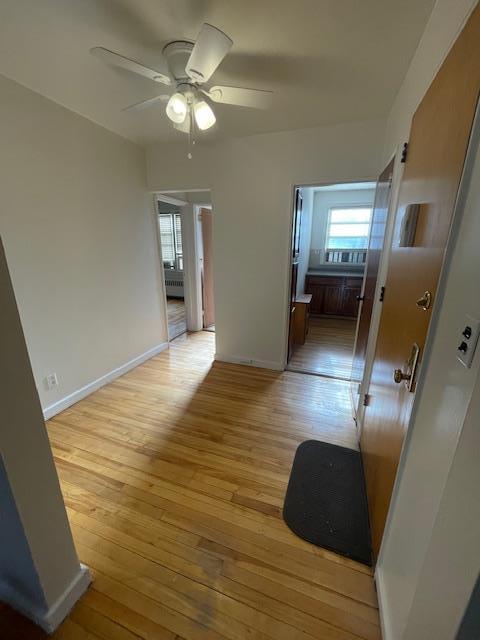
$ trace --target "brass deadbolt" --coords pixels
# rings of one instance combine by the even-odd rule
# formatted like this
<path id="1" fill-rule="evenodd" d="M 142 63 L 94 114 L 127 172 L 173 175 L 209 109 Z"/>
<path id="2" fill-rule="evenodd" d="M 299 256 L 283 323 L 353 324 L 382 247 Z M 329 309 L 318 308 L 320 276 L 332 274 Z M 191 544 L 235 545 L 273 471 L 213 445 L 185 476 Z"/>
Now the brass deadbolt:
<path id="1" fill-rule="evenodd" d="M 425 311 L 430 308 L 432 299 L 432 295 L 430 291 L 426 290 L 424 293 L 416 302 L 417 307 L 418 307 Z"/>

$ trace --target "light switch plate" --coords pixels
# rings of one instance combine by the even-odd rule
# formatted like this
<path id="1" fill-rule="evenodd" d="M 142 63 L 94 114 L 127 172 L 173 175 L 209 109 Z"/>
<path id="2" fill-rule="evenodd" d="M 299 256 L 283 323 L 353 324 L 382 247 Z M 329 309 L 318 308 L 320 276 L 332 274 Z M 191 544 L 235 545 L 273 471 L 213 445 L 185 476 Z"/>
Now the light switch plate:
<path id="1" fill-rule="evenodd" d="M 477 346 L 480 333 L 480 320 L 477 319 L 467 314 L 465 317 L 465 323 L 462 329 L 456 346 L 457 348 L 457 358 L 466 368 L 470 368 L 472 363 L 475 352 Z"/>

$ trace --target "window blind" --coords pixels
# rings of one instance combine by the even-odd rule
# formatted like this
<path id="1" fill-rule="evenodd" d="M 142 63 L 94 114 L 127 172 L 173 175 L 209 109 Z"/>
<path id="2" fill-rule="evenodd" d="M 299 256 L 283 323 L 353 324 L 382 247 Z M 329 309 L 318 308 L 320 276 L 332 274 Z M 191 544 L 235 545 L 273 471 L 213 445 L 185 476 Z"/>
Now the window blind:
<path id="1" fill-rule="evenodd" d="M 367 249 L 372 209 L 365 207 L 352 207 L 350 208 L 331 208 L 329 214 L 326 238 L 326 250 L 351 250 Z"/>
<path id="2" fill-rule="evenodd" d="M 176 251 L 177 255 L 183 255 L 182 234 L 181 222 L 181 218 L 180 214 L 174 214 L 174 227 L 175 241 Z"/>
<path id="3" fill-rule="evenodd" d="M 162 251 L 163 262 L 175 262 L 175 243 L 173 226 L 172 215 L 170 214 L 160 214 L 158 217 L 159 222 L 160 238 Z"/>

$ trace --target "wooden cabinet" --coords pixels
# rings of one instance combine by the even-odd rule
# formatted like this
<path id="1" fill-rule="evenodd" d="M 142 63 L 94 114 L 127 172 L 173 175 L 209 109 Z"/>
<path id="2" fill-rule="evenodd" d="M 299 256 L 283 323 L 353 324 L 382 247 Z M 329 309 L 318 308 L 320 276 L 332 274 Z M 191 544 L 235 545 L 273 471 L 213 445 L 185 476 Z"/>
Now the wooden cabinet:
<path id="1" fill-rule="evenodd" d="M 293 344 L 298 345 L 304 344 L 308 333 L 309 323 L 309 317 L 310 309 L 309 309 L 312 297 L 310 294 L 301 294 L 295 298 L 295 311 L 293 321 Z"/>
<path id="2" fill-rule="evenodd" d="M 321 314 L 323 309 L 324 304 L 325 288 L 324 286 L 313 283 L 308 284 L 308 275 L 306 278 L 305 289 L 306 293 L 312 294 L 312 301 L 311 299 L 310 309 L 311 313 L 316 314 Z"/>
<path id="3" fill-rule="evenodd" d="M 312 299 L 310 307 L 311 313 L 321 315 L 356 317 L 358 310 L 358 303 L 357 296 L 360 296 L 362 277 L 319 275 L 307 275 L 305 283 L 305 292 L 312 295 Z"/>
<path id="4" fill-rule="evenodd" d="M 361 290 L 361 278 L 351 279 L 347 278 L 343 288 L 342 305 L 342 315 L 352 317 L 356 317 L 358 312 L 359 302 L 356 298 L 360 296 Z"/>
<path id="5" fill-rule="evenodd" d="M 331 285 L 326 285 L 325 288 L 324 295 L 323 308 L 321 312 L 326 315 L 342 315 L 343 293 L 342 286 L 339 284 L 333 284 Z"/>

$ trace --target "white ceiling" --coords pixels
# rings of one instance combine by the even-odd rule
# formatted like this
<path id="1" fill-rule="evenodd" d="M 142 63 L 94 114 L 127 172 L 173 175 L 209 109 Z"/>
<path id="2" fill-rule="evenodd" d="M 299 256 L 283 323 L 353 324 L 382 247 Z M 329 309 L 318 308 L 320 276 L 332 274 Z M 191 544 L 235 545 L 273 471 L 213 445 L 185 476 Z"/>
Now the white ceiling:
<path id="1" fill-rule="evenodd" d="M 272 90 L 276 94 L 273 108 L 266 112 L 216 104 L 218 127 L 208 137 L 238 136 L 385 116 L 389 111 L 433 6 L 435 0 L 0 0 L 0 72 L 26 86 L 79 113 L 113 131 L 142 144 L 168 139 L 182 139 L 183 134 L 173 130 L 161 104 L 141 112 L 122 112 L 123 107 L 163 92 L 162 86 L 124 71 L 106 66 L 88 53 L 91 47 L 100 45 L 153 66 L 158 66 L 162 48 L 166 42 L 176 39 L 194 40 L 203 22 L 210 22 L 225 31 L 234 41 L 234 46 L 213 77 L 216 83 Z"/>

